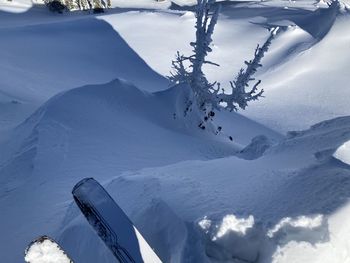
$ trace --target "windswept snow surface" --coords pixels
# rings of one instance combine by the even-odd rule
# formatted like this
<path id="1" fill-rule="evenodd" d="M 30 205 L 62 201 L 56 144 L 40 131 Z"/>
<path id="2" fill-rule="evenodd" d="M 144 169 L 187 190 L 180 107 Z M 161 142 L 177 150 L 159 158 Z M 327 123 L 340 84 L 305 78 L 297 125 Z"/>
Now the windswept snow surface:
<path id="1" fill-rule="evenodd" d="M 95 234 L 72 201 L 71 188 L 83 177 L 93 177 L 101 181 L 164 262 L 346 263 L 350 262 L 349 223 L 350 172 L 347 145 L 350 140 L 350 109 L 348 104 L 350 21 L 344 10 L 311 1 L 272 1 L 225 4 L 216 30 L 210 59 L 221 64 L 220 68 L 210 67 L 204 68 L 210 80 L 219 80 L 225 86 L 252 55 L 257 43 L 263 44 L 269 34 L 268 28 L 279 26 L 281 30 L 262 62 L 264 66 L 257 73 L 266 97 L 239 114 L 226 112 L 217 113 L 215 122 L 224 128 L 219 135 L 197 129 L 198 115 L 194 112 L 184 118 L 184 103 L 188 87 L 181 85 L 170 88 L 164 76 L 169 74 L 170 62 L 177 50 L 190 55 L 189 41 L 193 40 L 194 15 L 189 11 L 170 10 L 134 11 L 115 9 L 101 15 L 80 13 L 52 14 L 41 6 L 28 7 L 27 1 L 1 4 L 0 19 L 0 206 L 0 255 L 3 262 L 23 262 L 23 249 L 34 237 L 47 234 L 57 238 L 75 262 L 114 262 L 112 255 Z M 186 1 L 175 1 L 181 6 Z M 158 5 L 169 5 L 167 1 Z"/>

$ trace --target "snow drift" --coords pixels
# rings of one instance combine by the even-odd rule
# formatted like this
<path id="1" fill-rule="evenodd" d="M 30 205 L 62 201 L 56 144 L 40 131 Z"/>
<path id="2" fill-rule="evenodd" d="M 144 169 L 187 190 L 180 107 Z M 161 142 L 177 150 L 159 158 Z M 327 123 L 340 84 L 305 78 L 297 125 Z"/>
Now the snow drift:
<path id="1" fill-rule="evenodd" d="M 332 157 L 333 152 L 345 141 L 350 139 L 350 117 L 343 117 L 320 123 L 304 131 L 290 133 L 289 138 L 268 150 L 263 156 L 258 159 L 251 161 L 230 157 L 206 161 L 188 161 L 158 168 L 151 168 L 125 173 L 106 184 L 107 189 L 136 224 L 147 240 L 153 241 L 156 250 L 163 260 L 171 262 L 212 262 L 232 260 L 239 262 L 301 262 L 305 260 L 309 262 L 322 262 L 317 254 L 327 247 L 325 258 L 336 258 L 335 263 L 348 262 L 349 258 L 346 253 L 339 256 L 339 250 L 349 246 L 349 242 L 344 240 L 349 224 L 336 225 L 334 218 L 344 217 L 348 208 L 338 211 L 343 205 L 347 207 L 350 190 L 350 169 Z M 84 225 L 84 221 L 74 216 L 75 212 L 69 212 L 66 216 L 65 227 L 61 233 L 61 241 L 72 240 L 72 229 L 76 229 L 78 225 Z M 86 250 L 90 250 L 93 243 L 96 247 L 95 236 L 91 234 L 81 245 Z M 78 258 L 89 259 L 77 251 L 69 251 Z M 179 240 L 176 247 L 163 244 L 173 244 L 173 238 Z M 159 231 L 158 226 L 167 225 L 167 230 Z M 337 244 L 337 250 L 329 249 Z M 107 257 L 103 263 L 112 260 Z M 323 158 L 317 158 L 323 152 Z M 296 249 L 299 253 L 291 253 Z M 93 257 L 91 262 L 98 259 Z M 175 223 L 168 224 L 169 220 Z"/>
<path id="2" fill-rule="evenodd" d="M 350 141 L 347 141 L 336 150 L 334 154 L 334 157 L 339 160 L 346 164 L 350 165 Z"/>
<path id="3" fill-rule="evenodd" d="M 197 129 L 196 114 L 189 118 L 174 118 L 174 113 L 183 114 L 182 101 L 187 87 L 178 86 L 166 91 L 153 94 L 139 89 L 119 79 L 103 85 L 91 85 L 71 90 L 58 95 L 48 101 L 29 118 L 15 129 L 1 147 L 4 153 L 0 157 L 2 165 L 1 170 L 0 203 L 3 208 L 3 216 L 0 223 L 2 231 L 0 242 L 5 245 L 1 248 L 12 253 L 3 253 L 8 261 L 15 255 L 20 258 L 17 248 L 24 247 L 31 238 L 44 233 L 49 235 L 57 228 L 71 197 L 69 191 L 78 180 L 87 176 L 93 176 L 99 180 L 104 181 L 125 171 L 135 170 L 147 167 L 156 167 L 189 160 L 205 160 L 232 155 L 241 149 L 239 137 L 232 143 L 225 134 L 217 136 Z M 256 123 L 245 120 L 240 127 L 256 128 L 255 133 L 250 133 L 253 137 L 260 133 L 278 141 L 281 136 Z M 19 239 L 8 238 L 15 234 Z M 243 135 L 243 140 L 247 140 L 247 135 Z M 53 210 L 53 201 L 57 206 Z"/>
<path id="4" fill-rule="evenodd" d="M 243 115 L 220 112 L 215 121 L 225 130 L 218 136 L 197 129 L 197 114 L 183 119 L 183 100 L 187 86 L 179 86 L 166 90 L 168 82 L 148 66 L 163 74 L 169 73 L 168 65 L 175 51 L 188 43 L 192 36 L 193 14 L 179 11 L 117 13 L 100 16 L 105 22 L 86 16 L 49 17 L 36 8 L 10 18 L 2 12 L 0 18 L 2 68 L 0 102 L 2 128 L 16 127 L 0 134 L 0 206 L 2 210 L 0 252 L 5 263 L 22 261 L 23 249 L 32 238 L 44 233 L 56 237 L 73 258 L 85 262 L 113 262 L 112 256 L 85 221 L 71 201 L 70 190 L 82 178 L 91 176 L 102 182 L 165 262 L 230 262 L 287 263 L 294 262 L 349 263 L 349 206 L 350 180 L 347 143 L 350 139 L 350 123 L 348 101 L 348 67 L 349 17 L 339 15 L 336 9 L 315 10 L 315 5 L 308 9 L 290 8 L 296 6 L 310 5 L 310 1 L 270 1 L 263 4 L 281 7 L 261 7 L 262 3 L 236 8 L 227 8 L 218 24 L 212 60 L 223 66 L 219 71 L 208 71 L 208 76 L 229 81 L 250 55 L 257 43 L 262 43 L 269 32 L 263 27 L 280 26 L 284 30 L 272 45 L 258 77 L 263 79 L 267 98 L 252 106 Z M 71 90 L 75 86 L 109 81 L 115 77 L 130 79 L 138 88 L 121 79 L 104 84 L 85 86 Z M 293 130 L 286 137 L 250 119 L 262 120 L 268 127 L 284 131 Z M 39 105 L 59 92 L 60 93 L 35 110 Z M 24 38 L 27 44 L 25 49 L 21 44 Z M 238 38 L 240 45 L 232 46 Z M 34 111 L 26 121 L 21 120 Z M 65 78 L 56 74 L 63 71 Z M 136 27 L 148 30 L 131 30 Z"/>
<path id="5" fill-rule="evenodd" d="M 1 81 L 0 102 L 1 130 L 18 125 L 48 99 L 62 91 L 89 84 L 104 83 L 118 77 L 124 79 L 132 79 L 134 84 L 141 86 L 146 90 L 152 92 L 166 89 L 169 83 L 166 79 L 155 72 L 143 60 L 108 23 L 89 16 L 72 19 L 70 16 L 60 19 L 55 16 L 47 18 L 47 15 L 31 24 L 30 19 L 35 20 L 36 16 L 30 12 L 13 20 L 18 23 L 22 21 L 20 25 L 14 24 L 9 20 L 0 21 L 0 33 L 1 37 L 0 46 L 0 75 Z M 2 15 L 0 10 L 0 20 Z"/>

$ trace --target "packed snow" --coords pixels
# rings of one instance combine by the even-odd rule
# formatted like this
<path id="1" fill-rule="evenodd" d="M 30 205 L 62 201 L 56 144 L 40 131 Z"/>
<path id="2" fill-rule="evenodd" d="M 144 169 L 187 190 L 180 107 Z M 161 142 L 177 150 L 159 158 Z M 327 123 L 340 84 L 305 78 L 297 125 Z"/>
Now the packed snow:
<path id="1" fill-rule="evenodd" d="M 41 1 L 13 0 L 0 0 L 0 209 L 0 255 L 3 262 L 23 262 L 23 250 L 36 236 L 47 235 L 54 237 L 74 262 L 116 262 L 112 254 L 89 225 L 73 201 L 71 191 L 74 185 L 84 177 L 93 177 L 103 185 L 129 217 L 163 262 L 307 263 L 350 263 L 350 202 L 350 112 L 349 101 L 350 33 L 349 0 L 329 7 L 326 1 L 301 0 L 297 1 L 223 1 L 219 20 L 213 36 L 212 52 L 208 57 L 221 67 L 206 66 L 204 70 L 210 80 L 229 84 L 247 59 L 251 59 L 257 44 L 262 45 L 270 35 L 269 29 L 279 27 L 279 32 L 268 50 L 256 75 L 265 91 L 264 98 L 250 104 L 244 112 L 217 112 L 213 123 L 223 127 L 218 134 L 198 128 L 199 113 L 184 114 L 186 92 L 189 88 L 186 84 L 172 85 L 167 79 L 176 50 L 190 56 L 194 32 L 193 0 L 160 1 L 142 0 L 135 1 L 113 0 L 111 9 L 102 14 L 79 12 L 55 14 L 49 12 Z"/>
<path id="2" fill-rule="evenodd" d="M 26 262 L 33 263 L 71 263 L 71 261 L 58 245 L 54 242 L 49 239 L 46 239 L 41 242 L 36 242 L 31 245 L 26 252 L 25 259 Z"/>

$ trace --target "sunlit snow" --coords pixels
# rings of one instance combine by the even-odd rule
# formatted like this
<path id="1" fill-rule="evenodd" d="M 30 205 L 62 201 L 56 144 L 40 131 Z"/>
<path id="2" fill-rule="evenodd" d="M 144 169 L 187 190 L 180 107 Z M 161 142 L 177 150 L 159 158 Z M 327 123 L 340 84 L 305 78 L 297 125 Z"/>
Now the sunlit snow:
<path id="1" fill-rule="evenodd" d="M 37 242 L 33 244 L 27 252 L 25 257 L 25 261 L 29 263 L 71 263 L 70 259 L 67 256 L 59 247 L 56 243 L 53 242 L 48 239 L 47 239 L 42 242 Z"/>
<path id="2" fill-rule="evenodd" d="M 145 0 L 112 0 L 112 8 L 103 13 L 77 12 L 54 14 L 48 11 L 41 0 L 0 0 L 0 248 L 1 262 L 14 263 L 23 261 L 23 251 L 31 240 L 40 235 L 51 235 L 74 261 L 88 263 L 114 263 L 115 258 L 88 224 L 75 205 L 71 193 L 72 187 L 84 177 L 93 177 L 101 183 L 129 217 L 163 262 L 216 262 L 297 263 L 350 263 L 350 169 L 350 110 L 349 103 L 350 33 L 349 0 L 328 7 L 327 1 L 302 0 L 288 1 L 223 1 L 219 20 L 214 33 L 209 59 L 221 67 L 206 65 L 204 71 L 210 81 L 219 81 L 223 89 L 228 89 L 245 61 L 253 58 L 257 45 L 265 42 L 272 28 L 280 28 L 255 76 L 261 83 L 265 97 L 250 104 L 245 111 L 233 112 L 217 111 L 213 125 L 204 131 L 197 128 L 201 117 L 197 110 L 185 117 L 187 84 L 173 85 L 167 80 L 176 51 L 191 56 L 195 19 L 192 0 L 161 1 Z M 38 246 L 30 256 L 40 255 L 50 248 Z M 218 134 L 209 131 L 215 124 L 223 128 Z"/>
<path id="3" fill-rule="evenodd" d="M 338 148 L 334 154 L 334 157 L 345 163 L 350 165 L 350 141 L 346 142 Z"/>

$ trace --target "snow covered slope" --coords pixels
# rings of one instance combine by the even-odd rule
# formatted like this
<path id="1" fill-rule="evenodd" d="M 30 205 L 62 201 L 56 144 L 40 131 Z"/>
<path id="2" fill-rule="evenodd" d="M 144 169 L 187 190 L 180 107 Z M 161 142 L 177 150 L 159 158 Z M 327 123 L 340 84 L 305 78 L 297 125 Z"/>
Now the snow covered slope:
<path id="1" fill-rule="evenodd" d="M 69 21 L 45 23 L 41 22 L 33 25 L 14 25 L 10 21 L 7 27 L 0 27 L 1 40 L 0 45 L 0 69 L 1 87 L 0 91 L 1 129 L 17 124 L 48 99 L 59 92 L 90 83 L 102 83 L 118 77 L 126 79 L 132 79 L 136 85 L 141 85 L 144 90 L 155 91 L 166 89 L 169 82 L 163 77 L 154 72 L 128 45 L 110 25 L 103 21 L 88 16 Z M 25 20 L 20 23 L 27 24 Z"/>
<path id="2" fill-rule="evenodd" d="M 242 114 L 280 132 L 285 132 L 289 130 L 304 129 L 317 122 L 327 119 L 350 114 L 347 99 L 349 90 L 345 88 L 348 82 L 349 55 L 348 46 L 350 33 L 348 15 L 341 15 L 336 5 L 329 9 L 325 8 L 315 10 L 315 6 L 306 1 L 282 1 L 286 4 L 292 4 L 311 7 L 304 9 L 300 8 L 286 9 L 282 6 L 271 6 L 276 1 L 271 1 L 261 5 L 235 6 L 224 6 L 222 13 L 213 36 L 213 51 L 209 56 L 210 60 L 220 64 L 219 68 L 211 66 L 204 68 L 210 81 L 220 81 L 223 88 L 232 80 L 247 59 L 251 59 L 256 45 L 261 44 L 267 39 L 269 32 L 265 29 L 275 26 L 280 26 L 282 32 L 273 42 L 269 51 L 262 62 L 263 66 L 257 74 L 257 78 L 262 80 L 261 86 L 265 91 L 266 98 L 253 104 Z M 187 12 L 178 13 L 158 12 L 135 12 L 116 15 L 108 15 L 99 17 L 112 25 L 115 30 L 119 32 L 134 50 L 142 56 L 149 65 L 162 75 L 169 75 L 169 61 L 173 59 L 176 49 L 188 56 L 191 52 L 191 48 L 188 43 L 193 40 L 194 31 L 193 26 L 195 21 L 193 13 Z M 129 17 L 136 28 L 143 27 L 145 31 L 130 31 L 130 24 L 122 23 Z M 332 87 L 336 82 L 338 88 Z M 144 47 L 147 42 L 149 48 Z"/>
<path id="3" fill-rule="evenodd" d="M 2 76 L 4 83 L 1 89 L 0 98 L 6 96 L 2 101 L 3 127 L 15 125 L 47 99 L 62 90 L 90 83 L 102 83 L 118 77 L 130 80 L 141 88 L 151 91 L 161 90 L 167 88 L 167 82 L 141 66 L 143 62 L 136 58 L 134 52 L 140 55 L 150 67 L 163 76 L 169 74 L 171 62 L 177 49 L 187 55 L 191 52 L 188 43 L 193 40 L 194 15 L 189 12 L 123 12 L 117 9 L 97 17 L 86 14 L 76 14 L 52 15 L 43 9 L 35 7 L 22 14 L 1 13 L 0 18 L 1 36 Z M 285 30 L 273 43 L 269 53 L 263 62 L 264 66 L 257 76 L 263 80 L 261 87 L 265 89 L 266 98 L 249 108 L 244 114 L 274 129 L 285 132 L 292 129 L 304 129 L 316 122 L 341 115 L 349 114 L 346 102 L 346 89 L 330 90 L 335 81 L 341 86 L 347 85 L 346 70 L 349 66 L 347 57 L 348 25 L 348 17 L 339 17 L 335 22 L 336 8 L 315 10 L 316 6 L 307 1 L 297 1 L 291 4 L 314 7 L 310 9 L 271 7 L 272 1 L 257 5 L 239 6 L 225 5 L 214 37 L 214 50 L 209 59 L 220 64 L 220 68 L 210 67 L 206 69 L 209 79 L 221 81 L 224 87 L 232 80 L 245 60 L 251 58 L 257 43 L 263 43 L 268 35 L 267 27 L 278 25 Z M 333 73 L 323 74 L 324 69 L 328 71 L 328 61 L 334 61 Z M 335 103 L 326 103 L 328 94 L 332 94 Z M 299 119 L 294 118 L 300 111 L 307 112 Z M 286 101 L 282 98 L 288 98 L 288 103 L 296 106 L 284 107 Z M 37 101 L 33 102 L 26 101 L 31 95 Z M 304 88 L 306 83 L 313 83 L 312 88 Z M 281 113 L 279 119 L 274 119 L 277 111 Z M 133 50 L 127 50 L 124 39 Z M 20 87 L 24 94 L 15 94 Z M 25 41 L 26 49 L 22 48 L 21 41 Z M 61 78 L 57 71 L 62 72 L 65 78 Z M 12 102 L 24 102 L 14 106 Z M 141 27 L 145 30 L 133 30 Z"/>
<path id="4" fill-rule="evenodd" d="M 191 119 L 173 119 L 173 113 L 182 112 L 182 93 L 185 87 L 180 86 L 170 90 L 153 94 L 141 90 L 120 80 L 116 80 L 103 85 L 91 85 L 69 91 L 52 98 L 23 123 L 10 133 L 9 139 L 2 144 L 1 166 L 0 203 L 4 215 L 0 220 L 1 232 L 0 243 L 4 244 L 1 248 L 1 254 L 5 254 L 6 261 L 10 263 L 10 258 L 21 258 L 21 250 L 16 249 L 23 247 L 27 241 L 41 233 L 51 234 L 58 226 L 71 199 L 70 190 L 78 180 L 87 176 L 93 176 L 97 179 L 104 181 L 125 171 L 134 170 L 146 167 L 156 167 L 187 160 L 204 160 L 228 156 L 237 152 L 241 146 L 232 142 L 225 136 L 217 136 L 197 129 L 196 116 Z M 275 140 L 279 140 L 281 136 L 262 126 L 243 119 L 241 129 L 254 127 L 255 131 L 248 133 L 252 136 L 262 133 Z M 18 239 L 10 239 L 11 235 L 16 235 Z M 247 140 L 247 135 L 243 135 L 243 140 Z M 240 141 L 237 135 L 236 142 Z"/>
<path id="5" fill-rule="evenodd" d="M 350 139 L 350 128 L 348 99 L 349 37 L 349 17 L 334 8 L 317 10 L 314 1 L 268 1 L 253 4 L 248 2 L 232 6 L 225 4 L 215 33 L 213 50 L 210 59 L 221 64 L 220 68 L 205 68 L 210 80 L 218 80 L 226 84 L 233 78 L 245 60 L 251 58 L 257 43 L 263 43 L 269 34 L 267 28 L 278 25 L 282 29 L 263 61 L 264 67 L 256 74 L 262 81 L 266 97 L 239 114 L 223 112 L 214 120 L 225 128 L 219 136 L 197 129 L 197 115 L 183 119 L 185 86 L 170 87 L 163 76 L 168 74 L 171 60 L 177 49 L 189 55 L 195 16 L 190 12 L 176 10 L 160 11 L 129 11 L 116 9 L 99 16 L 78 13 L 54 15 L 36 6 L 16 14 L 0 11 L 0 206 L 2 216 L 0 220 L 0 254 L 4 262 L 21 262 L 24 248 L 37 235 L 50 234 L 59 239 L 76 262 L 113 262 L 109 253 L 79 214 L 71 199 L 70 190 L 83 177 L 94 177 L 104 184 L 165 262 L 230 262 L 287 263 L 296 262 L 349 263 L 349 225 L 346 219 L 349 215 L 348 201 L 350 190 L 347 143 Z M 303 130 L 288 133 L 285 137 L 274 131 Z"/>
<path id="6" fill-rule="evenodd" d="M 346 237 L 349 233 L 349 224 L 345 222 L 349 208 L 336 212 L 340 208 L 347 204 L 350 196 L 350 167 L 339 162 L 331 156 L 335 149 L 350 138 L 350 117 L 345 117 L 320 123 L 305 131 L 291 134 L 290 138 L 274 147 L 263 157 L 254 161 L 247 161 L 231 157 L 216 160 L 183 162 L 165 167 L 144 169 L 133 173 L 126 173 L 107 184 L 107 188 L 114 198 L 131 217 L 165 262 L 217 262 L 232 262 L 228 259 L 239 259 L 251 262 L 325 262 L 342 263 L 350 261 L 350 257 L 348 248 L 350 244 Z M 77 249 L 77 242 L 72 241 L 77 234 L 90 237 L 79 243 L 80 251 L 91 251 L 94 246 L 99 247 L 96 236 L 88 230 L 82 220 L 74 217 L 75 211 L 69 211 L 60 240 L 74 248 L 68 252 L 86 262 L 110 262 L 112 258 L 97 259 L 101 255 L 80 253 Z M 340 219 L 343 223 L 338 225 Z"/>
<path id="7" fill-rule="evenodd" d="M 350 40 L 349 16 L 344 16 L 337 19 L 332 27 L 322 40 L 312 47 L 291 59 L 287 63 L 268 72 L 262 77 L 265 81 L 264 86 L 266 89 L 266 99 L 253 105 L 247 110 L 246 115 L 254 118 L 258 118 L 266 124 L 272 121 L 279 124 L 274 124 L 273 127 L 283 130 L 300 129 L 322 120 L 350 114 L 350 109 L 347 99 L 350 95 L 348 87 L 349 79 L 346 69 L 349 67 L 350 55 L 348 51 L 348 44 Z M 289 29 L 290 34 L 297 34 L 297 28 Z M 297 118 L 286 119 L 286 116 L 297 116 Z M 276 117 L 276 112 L 281 113 Z M 288 51 L 293 52 L 293 48 Z"/>

